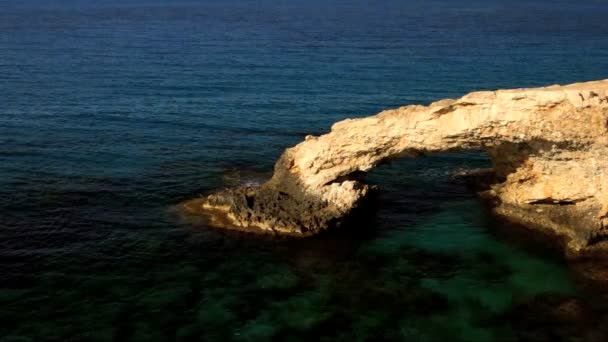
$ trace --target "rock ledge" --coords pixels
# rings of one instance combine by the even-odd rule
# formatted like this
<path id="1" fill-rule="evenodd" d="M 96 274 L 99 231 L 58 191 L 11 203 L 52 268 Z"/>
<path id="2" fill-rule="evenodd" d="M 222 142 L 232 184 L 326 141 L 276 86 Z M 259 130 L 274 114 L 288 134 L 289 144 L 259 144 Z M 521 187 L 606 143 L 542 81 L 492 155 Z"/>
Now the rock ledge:
<path id="1" fill-rule="evenodd" d="M 608 230 L 608 79 L 562 86 L 473 92 L 458 99 L 441 100 L 427 106 L 413 105 L 385 111 L 371 117 L 344 120 L 334 124 L 329 133 L 321 136 L 307 136 L 304 142 L 285 150 L 275 166 L 273 178 L 258 187 L 247 187 L 225 190 L 197 201 L 194 207 L 212 215 L 216 226 L 297 236 L 308 236 L 339 225 L 358 208 L 371 189 L 361 180 L 367 171 L 387 160 L 438 152 L 478 149 L 486 150 L 492 159 L 495 181 L 480 195 L 493 202 L 496 214 L 525 225 L 553 232 L 565 238 L 567 251 L 574 254 L 601 246 Z"/>

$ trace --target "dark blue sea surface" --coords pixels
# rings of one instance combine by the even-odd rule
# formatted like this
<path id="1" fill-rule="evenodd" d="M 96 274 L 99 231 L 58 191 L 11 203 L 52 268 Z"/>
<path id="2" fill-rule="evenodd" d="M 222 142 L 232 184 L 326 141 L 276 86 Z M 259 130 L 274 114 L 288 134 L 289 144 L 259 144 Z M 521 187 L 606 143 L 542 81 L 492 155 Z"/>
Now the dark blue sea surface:
<path id="1" fill-rule="evenodd" d="M 262 238 L 218 231 L 183 218 L 172 209 L 181 202 L 221 188 L 265 180 L 282 150 L 302 140 L 306 134 L 322 134 L 338 119 L 371 115 L 387 108 L 460 96 L 472 90 L 536 86 L 608 78 L 608 1 L 471 0 L 289 1 L 31 0 L 0 1 L 0 341 L 168 341 L 289 340 L 293 341 L 440 340 L 603 340 L 608 325 L 574 318 L 583 306 L 605 313 L 605 298 L 583 285 L 560 258 L 541 243 L 513 237 L 515 229 L 494 220 L 464 183 L 450 176 L 455 172 L 490 164 L 482 153 L 470 152 L 401 161 L 375 170 L 368 180 L 381 188 L 376 216 L 357 229 L 301 240 Z M 563 320 L 560 303 L 571 303 Z"/>

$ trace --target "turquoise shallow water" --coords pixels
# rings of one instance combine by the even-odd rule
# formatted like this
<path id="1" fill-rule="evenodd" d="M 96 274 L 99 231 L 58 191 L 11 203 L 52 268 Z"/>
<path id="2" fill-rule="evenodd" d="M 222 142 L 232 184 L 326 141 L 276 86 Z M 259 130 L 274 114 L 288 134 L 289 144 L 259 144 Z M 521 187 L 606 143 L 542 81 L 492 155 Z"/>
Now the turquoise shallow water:
<path id="1" fill-rule="evenodd" d="M 492 219 L 462 181 L 450 177 L 455 171 L 489 165 L 482 153 L 462 153 L 395 162 L 373 171 L 368 180 L 380 188 L 377 214 L 353 229 L 303 240 L 276 240 L 223 232 L 181 218 L 172 209 L 177 203 L 217 189 L 266 179 L 281 151 L 309 134 L 322 134 L 335 120 L 373 114 L 385 108 L 458 96 L 472 90 L 542 85 L 608 78 L 608 5 L 602 1 L 377 1 L 171 1 L 138 0 L 97 2 L 82 0 L 45 1 L 0 1 L 0 341 L 51 341 L 326 340 L 603 340 L 605 327 L 597 322 L 606 314 L 604 298 L 586 288 L 551 250 L 522 238 L 513 228 Z M 593 319 L 559 318 L 556 307 L 569 300 L 594 310 Z"/>

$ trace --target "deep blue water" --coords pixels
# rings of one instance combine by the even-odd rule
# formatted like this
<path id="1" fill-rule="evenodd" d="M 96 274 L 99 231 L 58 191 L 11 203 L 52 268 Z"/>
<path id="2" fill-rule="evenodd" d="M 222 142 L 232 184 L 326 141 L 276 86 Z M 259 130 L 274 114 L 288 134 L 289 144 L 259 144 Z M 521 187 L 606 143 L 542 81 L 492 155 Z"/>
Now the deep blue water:
<path id="1" fill-rule="evenodd" d="M 456 170 L 488 165 L 486 158 L 476 153 L 445 155 L 399 162 L 376 170 L 369 179 L 382 189 L 376 217 L 355 232 L 343 232 L 306 240 L 276 240 L 224 233 L 180 218 L 171 208 L 182 201 L 224 187 L 267 178 L 279 153 L 309 134 L 321 134 L 339 119 L 370 115 L 386 108 L 459 96 L 471 90 L 536 86 L 608 78 L 608 3 L 604 1 L 475 0 L 287 1 L 5 0 L 0 2 L 0 341 L 155 340 L 512 340 L 523 338 L 542 340 L 605 337 L 605 326 L 558 320 L 543 310 L 529 309 L 528 303 L 576 300 L 597 305 L 604 299 L 584 288 L 559 258 L 537 245 L 510 237 L 510 228 L 492 219 L 465 185 L 449 176 Z"/>

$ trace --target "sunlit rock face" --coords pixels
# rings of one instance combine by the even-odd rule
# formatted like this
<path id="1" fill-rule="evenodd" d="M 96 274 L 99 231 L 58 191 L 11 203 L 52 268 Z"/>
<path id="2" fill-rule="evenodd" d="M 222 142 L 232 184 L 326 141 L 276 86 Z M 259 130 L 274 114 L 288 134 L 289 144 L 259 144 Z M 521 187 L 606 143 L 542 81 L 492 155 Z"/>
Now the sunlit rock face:
<path id="1" fill-rule="evenodd" d="M 445 99 L 426 106 L 412 105 L 385 111 L 371 117 L 343 120 L 333 125 L 330 132 L 321 136 L 309 136 L 296 146 L 286 149 L 276 164 L 273 177 L 262 186 L 232 189 L 217 193 L 197 202 L 196 207 L 213 214 L 217 225 L 248 230 L 258 230 L 291 235 L 311 235 L 338 225 L 358 207 L 370 190 L 361 177 L 377 165 L 388 160 L 431 153 L 472 149 L 485 149 L 491 157 L 496 177 L 491 187 L 480 194 L 492 201 L 497 214 L 526 225 L 555 232 L 564 237 L 569 251 L 576 252 L 603 244 L 603 230 L 608 228 L 608 79 L 562 86 L 473 92 L 455 100 Z"/>

